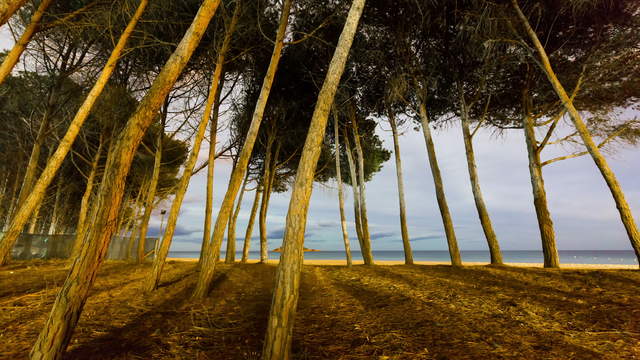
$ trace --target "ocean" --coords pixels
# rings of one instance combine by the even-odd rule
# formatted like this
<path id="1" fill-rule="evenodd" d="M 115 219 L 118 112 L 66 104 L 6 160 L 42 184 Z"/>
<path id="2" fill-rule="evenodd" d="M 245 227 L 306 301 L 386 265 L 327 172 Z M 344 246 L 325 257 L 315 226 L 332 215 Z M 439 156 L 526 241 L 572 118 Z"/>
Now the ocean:
<path id="1" fill-rule="evenodd" d="M 559 250 L 560 263 L 571 264 L 621 264 L 634 265 L 638 263 L 635 253 L 631 250 Z M 511 250 L 503 252 L 503 261 L 509 263 L 543 263 L 542 251 L 534 250 Z M 428 251 L 419 250 L 413 251 L 414 261 L 450 261 L 448 251 Z M 346 260 L 344 251 L 323 250 L 318 252 L 305 252 L 305 259 L 328 260 Z M 471 262 L 490 262 L 490 256 L 488 251 L 461 251 L 462 261 Z M 382 250 L 373 252 L 374 260 L 404 261 L 404 251 Z M 199 258 L 199 251 L 169 251 L 169 257 L 182 258 Z M 250 259 L 259 259 L 259 251 L 250 251 Z M 362 260 L 359 251 L 353 251 L 353 260 Z M 278 259 L 280 253 L 269 252 L 269 259 Z M 242 254 L 238 251 L 235 258 L 240 259 Z M 224 258 L 226 252 L 222 251 L 221 258 Z"/>

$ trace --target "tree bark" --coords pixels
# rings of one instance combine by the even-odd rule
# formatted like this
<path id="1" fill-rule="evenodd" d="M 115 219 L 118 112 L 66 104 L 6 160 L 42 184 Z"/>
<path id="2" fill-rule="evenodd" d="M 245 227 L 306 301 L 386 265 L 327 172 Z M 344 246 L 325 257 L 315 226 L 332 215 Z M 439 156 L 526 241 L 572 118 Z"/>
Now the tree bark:
<path id="1" fill-rule="evenodd" d="M 545 187 L 543 178 L 542 169 L 534 127 L 534 121 L 530 114 L 529 105 L 530 99 L 527 88 L 523 92 L 523 126 L 526 143 L 528 158 L 530 176 L 532 187 L 534 202 L 534 206 L 538 222 L 542 245 L 544 261 L 544 267 L 549 268 L 559 268 L 559 258 L 556 246 L 554 227 L 548 207 Z"/>
<path id="2" fill-rule="evenodd" d="M 428 117 L 425 104 L 420 102 L 419 112 L 431 170 L 434 182 L 437 199 L 446 235 L 452 266 L 460 266 L 462 265 L 456 237 L 444 190 L 444 187 L 436 155 Z"/>
<path id="3" fill-rule="evenodd" d="M 246 263 L 249 257 L 250 243 L 252 235 L 253 229 L 262 192 L 258 186 L 256 190 L 249 220 L 246 230 L 243 248 L 243 253 L 241 261 L 242 263 Z"/>
<path id="4" fill-rule="evenodd" d="M 18 9 L 22 7 L 26 2 L 26 0 L 7 0 L 0 3 L 0 26 L 4 25 Z"/>
<path id="5" fill-rule="evenodd" d="M 466 154 L 467 164 L 472 191 L 477 211 L 488 246 L 490 253 L 491 264 L 500 266 L 503 262 L 500 247 L 495 233 L 492 224 L 487 208 L 484 201 L 478 178 L 472 135 L 470 129 L 470 121 L 467 106 L 462 91 L 460 95 L 461 113 L 461 124 Z"/>
<path id="6" fill-rule="evenodd" d="M 307 214 L 311 195 L 313 182 L 330 110 L 338 87 L 365 2 L 365 0 L 353 0 L 350 9 L 323 84 L 320 90 L 299 164 L 289 206 L 281 256 L 277 270 L 273 297 L 262 355 L 262 360 L 290 359 L 293 327 L 298 298 L 303 258 L 303 248 Z"/>
<path id="7" fill-rule="evenodd" d="M 186 65 L 204 33 L 221 0 L 204 0 L 192 23 L 173 53 L 132 115 L 123 130 L 114 141 L 112 156 L 108 158 L 100 188 L 91 216 L 92 222 L 87 233 L 80 253 L 71 266 L 70 271 L 56 298 L 49 316 L 30 354 L 31 359 L 60 359 L 70 340 L 99 268 L 106 254 L 110 240 L 114 232 L 123 194 L 127 174 L 137 148 L 144 134 L 182 70 Z"/>
<path id="8" fill-rule="evenodd" d="M 335 150 L 335 156 L 336 178 L 338 190 L 339 209 L 341 224 L 341 229 L 345 250 L 346 259 L 348 268 L 352 266 L 352 259 L 349 236 L 348 236 L 344 204 L 344 199 L 342 178 L 341 173 L 339 131 L 339 126 L 338 115 L 336 111 L 333 111 L 334 128 Z"/>
<path id="9" fill-rule="evenodd" d="M 355 116 L 354 116 L 351 123 L 353 132 L 356 154 L 358 160 L 358 164 L 357 168 L 358 172 L 358 176 L 360 203 L 360 221 L 362 234 L 367 253 L 371 253 L 372 251 L 370 235 L 368 224 L 368 217 L 366 203 L 366 191 L 364 171 L 364 158 Z"/>
<path id="10" fill-rule="evenodd" d="M 271 190 L 270 182 L 271 178 L 271 167 L 272 147 L 274 139 L 274 136 L 269 136 L 269 138 L 266 150 L 266 154 L 263 166 L 264 167 L 262 180 L 263 184 L 263 192 L 262 201 L 260 209 L 259 220 L 260 246 L 260 263 L 265 263 L 268 259 L 268 245 L 266 223 L 266 217 L 268 205 L 269 194 Z"/>
<path id="11" fill-rule="evenodd" d="M 356 174 L 356 170 L 349 139 L 347 132 L 345 130 L 344 138 L 345 140 L 346 152 L 350 173 L 351 186 L 354 200 L 354 219 L 357 236 L 359 242 L 361 254 L 366 265 L 373 264 L 373 258 L 370 249 L 364 241 L 364 236 L 363 236 L 361 220 L 360 195 L 358 178 Z"/>
<path id="12" fill-rule="evenodd" d="M 555 74 L 545 50 L 537 35 L 530 25 L 526 17 L 521 10 L 518 4 L 517 0 L 512 0 L 512 4 L 516 11 L 528 35 L 534 44 L 541 61 L 541 67 L 570 116 L 574 125 L 584 144 L 599 170 L 609 188 L 632 246 L 640 263 L 640 234 L 631 210 L 620 185 L 615 175 L 609 166 L 605 158 L 594 141 L 581 116 L 573 104 L 571 99 Z"/>
<path id="13" fill-rule="evenodd" d="M 0 266 L 7 264 L 7 257 L 25 223 L 37 204 L 42 198 L 47 188 L 53 179 L 68 153 L 84 122 L 89 115 L 92 107 L 107 83 L 125 46 L 127 41 L 148 3 L 148 0 L 142 0 L 135 13 L 122 34 L 110 56 L 101 74 L 71 122 L 67 131 L 39 178 L 26 200 L 20 203 L 20 207 L 17 211 L 8 230 L 0 241 Z"/>
<path id="14" fill-rule="evenodd" d="M 50 235 L 56 234 L 57 229 L 60 216 L 60 204 L 62 192 L 63 184 L 63 178 L 59 176 L 56 188 L 56 192 L 53 209 L 51 215 L 51 220 L 48 229 L 47 233 Z"/>
<path id="15" fill-rule="evenodd" d="M 225 77 L 224 72 L 220 79 L 220 84 L 215 102 L 210 125 L 210 144 L 208 156 L 207 180 L 206 191 L 205 217 L 201 250 L 198 263 L 199 267 L 203 262 L 203 257 L 207 250 L 209 252 L 209 241 L 211 229 L 214 193 L 214 181 L 215 159 L 215 155 L 217 139 L 217 132 L 221 92 L 224 85 Z"/>
<path id="16" fill-rule="evenodd" d="M 269 66 L 259 95 L 248 132 L 239 157 L 237 166 L 232 173 L 230 183 L 218 214 L 210 243 L 212 251 L 208 251 L 205 255 L 194 293 L 194 298 L 203 298 L 208 293 L 215 271 L 215 260 L 219 250 L 235 199 L 247 168 L 263 116 L 267 101 L 280 58 L 283 46 L 292 0 L 285 0 L 283 6 L 275 43 Z"/>
<path id="17" fill-rule="evenodd" d="M 396 167 L 398 191 L 400 215 L 401 232 L 405 257 L 405 264 L 410 265 L 414 263 L 408 230 L 406 216 L 406 211 L 403 176 L 398 135 L 397 125 L 394 114 L 389 110 L 389 121 L 392 131 L 394 146 L 394 151 Z"/>
<path id="18" fill-rule="evenodd" d="M 237 202 L 235 210 L 233 214 L 230 219 L 227 232 L 228 235 L 227 240 L 227 244 L 225 260 L 225 264 L 233 264 L 235 261 L 236 238 L 235 234 L 237 219 L 239 215 L 244 194 L 245 193 L 249 175 L 249 172 L 247 171 L 244 182 L 240 191 Z"/>
<path id="19" fill-rule="evenodd" d="M 11 72 L 19 60 L 20 57 L 23 52 L 40 25 L 40 21 L 46 10 L 53 0 L 42 0 L 36 10 L 33 14 L 29 23 L 21 36 L 7 55 L 0 66 L 0 84 L 2 84 L 11 73 Z M 5 22 L 1 22 L 0 25 L 4 23 Z"/>
<path id="20" fill-rule="evenodd" d="M 158 251 L 154 260 L 153 269 L 146 281 L 145 290 L 150 291 L 156 290 L 160 282 L 162 271 L 169 251 L 183 199 L 188 188 L 192 173 L 198 157 L 201 145 L 206 133 L 207 125 L 210 119 L 213 107 L 219 88 L 219 83 L 222 76 L 226 53 L 229 47 L 233 32 L 238 19 L 239 10 L 237 8 L 229 28 L 225 31 L 225 37 L 217 56 L 215 69 L 212 77 L 204 112 L 197 129 L 192 149 L 188 159 L 181 179 L 175 194 L 175 197 L 168 215 L 166 227 Z"/>
<path id="21" fill-rule="evenodd" d="M 164 131 L 164 121 L 162 121 L 162 128 L 156 140 L 156 148 L 154 156 L 154 166 L 147 193 L 143 204 L 144 208 L 144 212 L 140 221 L 140 231 L 138 235 L 137 261 L 139 265 L 145 261 L 145 253 L 146 237 L 149 223 L 155 200 L 157 187 L 160 175 L 162 156 L 162 146 Z"/>

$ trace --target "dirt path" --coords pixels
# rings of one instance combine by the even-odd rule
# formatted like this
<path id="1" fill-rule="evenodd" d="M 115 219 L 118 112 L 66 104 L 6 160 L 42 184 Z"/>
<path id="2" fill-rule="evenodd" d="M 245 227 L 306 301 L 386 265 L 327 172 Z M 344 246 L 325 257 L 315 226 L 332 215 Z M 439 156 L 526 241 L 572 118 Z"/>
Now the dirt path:
<path id="1" fill-rule="evenodd" d="M 355 266 L 351 269 L 338 266 L 304 266 L 294 335 L 293 354 L 295 359 L 628 359 L 640 358 L 640 272 L 624 270 L 550 270 L 483 266 L 455 269 L 448 266 Z M 140 290 L 150 267 L 108 261 L 101 270 L 65 358 L 72 359 L 258 359 L 270 306 L 275 266 L 256 264 L 219 265 L 210 295 L 204 302 L 194 302 L 189 298 L 197 277 L 196 263 L 168 262 L 159 290 L 145 295 Z M 0 360 L 25 358 L 46 317 L 66 272 L 64 262 L 17 263 L 0 271 Z"/>

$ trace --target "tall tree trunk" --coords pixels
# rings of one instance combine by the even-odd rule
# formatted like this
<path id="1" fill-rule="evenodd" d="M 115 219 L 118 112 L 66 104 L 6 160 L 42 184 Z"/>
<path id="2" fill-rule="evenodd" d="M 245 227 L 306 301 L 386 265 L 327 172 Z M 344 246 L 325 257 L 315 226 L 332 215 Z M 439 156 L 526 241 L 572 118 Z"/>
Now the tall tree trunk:
<path id="1" fill-rule="evenodd" d="M 356 117 L 354 115 L 351 122 L 357 159 L 358 181 L 359 185 L 360 207 L 360 218 L 363 241 L 370 250 L 371 252 L 371 242 L 368 224 L 368 217 L 366 203 L 366 189 L 364 171 L 364 158 L 357 125 Z"/>
<path id="2" fill-rule="evenodd" d="M 357 175 L 359 191 L 360 224 L 361 231 L 366 254 L 372 254 L 366 256 L 372 259 L 369 261 L 365 261 L 365 264 L 373 264 L 372 248 L 368 224 L 368 217 L 366 205 L 366 193 L 364 171 L 364 159 L 355 117 L 353 117 L 351 122 L 354 139 L 354 146 L 357 159 Z"/>
<path id="3" fill-rule="evenodd" d="M 210 243 L 212 251 L 208 251 L 205 255 L 194 293 L 194 298 L 203 298 L 207 293 L 213 280 L 215 269 L 215 260 L 219 253 L 220 247 L 236 196 L 247 168 L 263 116 L 267 101 L 280 58 L 283 46 L 292 0 L 285 0 L 283 6 L 273 51 L 252 118 L 236 167 L 232 173 L 229 185 L 217 217 Z"/>
<path id="4" fill-rule="evenodd" d="M 140 224 L 140 231 L 138 235 L 137 262 L 140 264 L 145 261 L 145 251 L 146 237 L 149 223 L 155 200 L 157 187 L 160 175 L 162 156 L 162 146 L 164 131 L 164 118 L 162 124 L 162 128 L 156 140 L 156 146 L 154 158 L 154 166 L 147 193 L 143 204 L 144 210 Z M 165 100 L 165 111 L 162 117 L 166 116 L 167 104 Z"/>
<path id="5" fill-rule="evenodd" d="M 400 217 L 401 232 L 405 257 L 405 264 L 413 264 L 414 262 L 408 231 L 406 215 L 406 211 L 403 176 L 399 142 L 398 135 L 397 124 L 394 115 L 390 110 L 388 116 L 392 132 L 394 144 L 394 154 L 395 158 L 399 201 Z"/>
<path id="6" fill-rule="evenodd" d="M 272 303 L 262 355 L 262 360 L 290 359 L 294 320 L 297 304 L 303 260 L 303 249 L 306 220 L 315 172 L 320 154 L 330 110 L 338 87 L 365 2 L 365 0 L 353 0 L 350 9 L 323 84 L 320 90 L 299 164 L 289 206 L 281 256 L 277 271 Z"/>
<path id="7" fill-rule="evenodd" d="M 360 200 L 359 182 L 356 174 L 356 170 L 349 139 L 347 132 L 345 130 L 344 138 L 345 140 L 346 152 L 350 173 L 350 177 L 354 203 L 354 219 L 357 236 L 359 242 L 361 254 L 366 265 L 373 264 L 373 258 L 370 247 L 364 242 L 364 238 L 362 230 Z"/>
<path id="8" fill-rule="evenodd" d="M 39 215 L 42 205 L 42 200 L 37 206 L 33 213 L 28 231 L 29 234 L 35 234 L 37 233 L 36 228 L 40 215 Z"/>
<path id="9" fill-rule="evenodd" d="M 228 235 L 227 240 L 227 244 L 225 260 L 225 264 L 232 264 L 235 262 L 236 242 L 236 227 L 237 219 L 239 215 L 244 194 L 245 193 L 249 175 L 249 172 L 247 171 L 244 182 L 240 191 L 237 202 L 235 210 L 230 219 L 227 232 Z"/>
<path id="10" fill-rule="evenodd" d="M 419 112 L 424 136 L 430 165 L 435 187 L 436 195 L 446 235 L 452 266 L 461 266 L 462 264 L 452 220 L 447 203 L 440 171 L 436 156 L 434 143 L 432 138 L 430 126 L 425 104 L 421 103 L 419 107 Z"/>
<path id="11" fill-rule="evenodd" d="M 27 0 L 7 0 L 0 3 L 0 26 L 4 25 L 18 9 L 22 7 Z"/>
<path id="12" fill-rule="evenodd" d="M 61 204 L 60 204 L 62 192 L 63 184 L 63 177 L 59 177 L 56 188 L 56 192 L 53 209 L 51 215 L 51 220 L 48 229 L 47 233 L 51 235 L 55 234 L 58 227 L 59 219 L 61 217 L 60 212 L 60 208 Z"/>
<path id="13" fill-rule="evenodd" d="M 544 261 L 544 267 L 549 268 L 559 268 L 559 258 L 556 246 L 554 227 L 548 207 L 545 187 L 543 178 L 542 169 L 534 127 L 534 121 L 530 114 L 530 98 L 526 89 L 523 92 L 523 126 L 528 156 L 530 177 L 531 181 L 535 208 L 541 237 Z"/>
<path id="14" fill-rule="evenodd" d="M 0 84 L 2 84 L 10 74 L 28 44 L 40 25 L 40 21 L 46 10 L 53 0 L 42 0 L 36 10 L 33 14 L 29 23 L 20 38 L 14 45 L 10 52 L 6 55 L 0 67 Z M 5 19 L 0 25 L 4 23 Z"/>
<path id="15" fill-rule="evenodd" d="M 491 264 L 498 265 L 503 263 L 500 247 L 495 233 L 492 224 L 487 208 L 484 201 L 479 182 L 476 165 L 473 144 L 473 140 L 469 125 L 470 121 L 467 106 L 464 98 L 464 94 L 460 92 L 461 115 L 461 125 L 466 153 L 467 165 L 473 194 L 476 207 L 482 227 L 490 252 Z"/>
<path id="16" fill-rule="evenodd" d="M 220 99 L 221 93 L 224 85 L 225 77 L 224 72 L 220 79 L 220 85 L 215 102 L 210 125 L 210 135 L 209 139 L 210 143 L 208 158 L 206 197 L 204 226 L 202 243 L 198 265 L 200 266 L 203 262 L 203 257 L 207 250 L 209 252 L 209 241 L 211 229 L 212 215 L 213 208 L 214 188 L 215 153 L 216 149 L 218 120 L 219 115 Z"/>
<path id="17" fill-rule="evenodd" d="M 552 67 L 546 52 L 536 33 L 531 27 L 528 20 L 519 7 L 517 0 L 512 0 L 512 4 L 516 11 L 527 33 L 534 45 L 541 61 L 541 67 L 570 116 L 575 127 L 583 142 L 608 186 L 613 197 L 620 215 L 621 219 L 638 260 L 640 263 L 640 234 L 631 210 L 620 185 L 615 175 L 593 139 L 580 114 L 573 104 L 573 102 L 558 79 Z"/>
<path id="18" fill-rule="evenodd" d="M 82 244 L 81 242 L 84 237 L 84 234 L 86 230 L 86 219 L 89 207 L 89 203 L 92 195 L 98 168 L 100 156 L 101 156 L 103 144 L 101 141 L 92 161 L 91 168 L 87 181 L 86 187 L 81 199 L 80 210 L 76 230 L 76 237 L 74 243 L 72 254 L 78 254 Z"/>
<path id="19" fill-rule="evenodd" d="M 25 223 L 37 204 L 42 198 L 47 188 L 53 179 L 77 136 L 82 125 L 88 116 L 95 102 L 101 93 L 112 73 L 129 37 L 147 5 L 148 0 L 142 0 L 139 5 L 134 15 L 128 24 L 111 54 L 101 74 L 71 122 L 67 131 L 55 151 L 26 200 L 20 203 L 20 207 L 15 215 L 9 228 L 0 241 L 0 266 L 6 264 L 7 257 Z"/>
<path id="20" fill-rule="evenodd" d="M 239 7 L 236 7 L 235 13 L 229 28 L 225 31 L 225 37 L 217 56 L 215 69 L 212 77 L 204 112 L 197 129 L 192 149 L 188 159 L 174 198 L 167 220 L 167 224 L 158 251 L 154 260 L 153 269 L 146 281 L 145 288 L 146 291 L 152 291 L 156 289 L 160 283 L 161 275 L 170 247 L 177 222 L 180 209 L 190 181 L 191 176 L 199 154 L 201 145 L 205 135 L 219 87 L 219 83 L 222 76 L 226 53 L 229 47 L 233 32 L 238 19 Z"/>
<path id="21" fill-rule="evenodd" d="M 271 187 L 269 183 L 271 178 L 270 173 L 271 167 L 272 147 L 274 139 L 274 136 L 270 136 L 268 142 L 266 150 L 266 154 L 263 166 L 264 167 L 262 180 L 263 184 L 263 192 L 262 201 L 260 209 L 259 220 L 260 246 L 260 263 L 265 263 L 268 259 L 268 245 L 266 223 L 266 215 L 268 207 L 267 203 Z"/>
<path id="22" fill-rule="evenodd" d="M 256 193 L 254 199 L 248 224 L 246 230 L 243 248 L 243 253 L 241 261 L 242 263 L 246 263 L 248 260 L 250 247 L 250 243 L 256 216 L 257 215 L 258 205 L 260 204 L 260 200 L 262 192 L 258 186 L 256 189 Z"/>
<path id="23" fill-rule="evenodd" d="M 120 207 L 127 175 L 136 150 L 145 132 L 152 122 L 155 115 L 197 46 L 217 8 L 221 0 L 204 0 L 192 23 L 173 53 L 153 83 L 147 94 L 140 102 L 122 131 L 114 141 L 113 152 L 108 159 L 98 195 L 90 217 L 92 222 L 79 255 L 73 263 L 53 305 L 52 310 L 31 352 L 31 359 L 60 359 L 71 337 L 96 276 L 97 271 L 105 256 L 114 231 Z"/>
<path id="24" fill-rule="evenodd" d="M 352 259 L 349 236 L 348 236 L 344 204 L 344 199 L 342 179 L 341 173 L 339 133 L 339 128 L 338 115 L 336 111 L 333 111 L 334 128 L 335 150 L 335 156 L 336 178 L 338 190 L 339 209 L 340 213 L 341 227 L 342 235 L 345 248 L 346 259 L 348 268 L 352 266 Z"/>
<path id="25" fill-rule="evenodd" d="M 12 184 L 10 196 L 8 199 L 9 202 L 5 217 L 4 225 L 2 229 L 4 230 L 11 222 L 12 215 L 14 212 L 17 201 L 20 181 L 15 177 Z M 0 237 L 0 246 L 2 246 L 2 237 Z M 1 261 L 0 264 L 1 266 Z"/>

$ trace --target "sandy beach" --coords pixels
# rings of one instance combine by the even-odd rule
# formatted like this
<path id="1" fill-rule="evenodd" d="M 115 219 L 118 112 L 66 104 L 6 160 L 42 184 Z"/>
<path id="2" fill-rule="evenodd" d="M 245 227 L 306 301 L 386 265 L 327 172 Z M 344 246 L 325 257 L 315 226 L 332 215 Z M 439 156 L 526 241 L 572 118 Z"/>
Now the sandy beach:
<path id="1" fill-rule="evenodd" d="M 561 269 L 638 269 L 638 265 L 620 264 L 569 264 L 561 264 Z M 346 261 L 342 260 L 322 260 L 314 259 L 312 260 L 304 260 L 304 265 L 331 266 L 342 266 L 346 265 Z M 505 263 L 506 266 L 522 267 L 527 268 L 543 268 L 543 263 Z M 376 265 L 387 266 L 400 265 L 404 265 L 404 261 L 397 261 L 381 260 L 375 262 Z M 415 261 L 413 265 L 450 265 L 450 262 L 426 261 Z M 198 258 L 168 258 L 167 261 L 193 262 L 197 262 Z M 490 263 L 484 262 L 463 262 L 463 266 L 486 266 Z M 353 265 L 363 265 L 363 260 L 354 260 Z M 278 260 L 271 259 L 266 262 L 270 264 L 277 264 Z M 248 262 L 249 264 L 258 263 L 258 260 L 250 259 Z"/>

